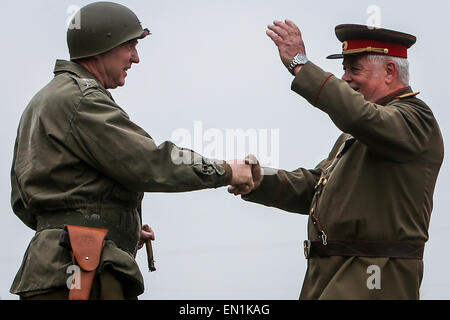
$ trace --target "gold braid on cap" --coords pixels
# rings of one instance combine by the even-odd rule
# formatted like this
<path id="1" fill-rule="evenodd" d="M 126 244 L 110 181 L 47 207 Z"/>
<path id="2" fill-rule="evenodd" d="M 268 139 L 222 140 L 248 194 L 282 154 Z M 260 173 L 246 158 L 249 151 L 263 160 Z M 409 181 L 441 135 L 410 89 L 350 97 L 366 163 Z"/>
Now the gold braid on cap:
<path id="1" fill-rule="evenodd" d="M 343 49 L 343 54 L 351 54 L 356 53 L 371 52 L 387 54 L 389 53 L 389 49 L 387 48 L 379 48 L 365 47 L 367 48 L 362 48 L 347 50 Z"/>

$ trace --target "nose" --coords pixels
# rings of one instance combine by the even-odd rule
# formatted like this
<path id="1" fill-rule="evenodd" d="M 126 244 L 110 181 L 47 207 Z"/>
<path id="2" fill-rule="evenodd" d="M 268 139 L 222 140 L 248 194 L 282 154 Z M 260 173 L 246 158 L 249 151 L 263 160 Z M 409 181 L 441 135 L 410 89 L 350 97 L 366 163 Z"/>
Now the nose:
<path id="1" fill-rule="evenodd" d="M 139 54 L 138 53 L 136 49 L 137 48 L 134 48 L 131 55 L 131 62 L 137 64 L 140 62 Z"/>
<path id="2" fill-rule="evenodd" d="M 346 81 L 347 82 L 351 82 L 351 80 L 352 80 L 350 75 L 348 71 L 346 70 L 345 69 L 343 76 L 342 75 L 342 80 Z"/>

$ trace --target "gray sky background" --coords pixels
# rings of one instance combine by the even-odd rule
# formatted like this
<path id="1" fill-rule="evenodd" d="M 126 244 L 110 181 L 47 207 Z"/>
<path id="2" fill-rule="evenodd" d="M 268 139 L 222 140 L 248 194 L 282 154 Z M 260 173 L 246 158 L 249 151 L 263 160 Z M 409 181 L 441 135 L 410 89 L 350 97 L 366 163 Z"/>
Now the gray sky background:
<path id="1" fill-rule="evenodd" d="M 411 68 L 411 86 L 432 109 L 440 125 L 445 142 L 450 140 L 450 122 L 448 78 L 449 22 L 450 3 L 446 1 L 299 1 L 283 0 L 270 2 L 241 0 L 215 1 L 211 0 L 179 1 L 168 0 L 136 1 L 116 1 L 130 7 L 154 34 L 138 45 L 141 61 L 129 72 L 126 87 L 111 91 L 113 96 L 137 124 L 144 128 L 159 144 L 169 139 L 176 129 L 186 129 L 194 134 L 194 121 L 201 121 L 204 129 L 216 129 L 225 134 L 227 129 L 279 129 L 279 167 L 290 171 L 300 167 L 312 168 L 328 154 L 339 132 L 325 113 L 314 108 L 290 90 L 292 77 L 281 64 L 276 47 L 265 34 L 266 26 L 275 19 L 289 18 L 298 24 L 303 33 L 309 58 L 324 69 L 340 77 L 343 70 L 339 60 L 326 61 L 326 55 L 339 52 L 341 47 L 334 35 L 334 26 L 343 23 L 365 24 L 368 20 L 367 7 L 377 5 L 381 10 L 381 26 L 417 35 L 418 43 L 408 52 Z M 246 202 L 228 194 L 224 189 L 178 194 L 147 194 L 144 203 L 144 221 L 154 228 L 157 238 L 154 244 L 157 272 L 147 273 L 145 252 L 139 252 L 137 258 L 145 279 L 147 292 L 140 299 L 298 299 L 306 268 L 301 245 L 306 236 L 307 216 L 292 214 Z M 5 76 L 0 78 L 2 116 L 0 120 L 0 142 L 3 155 L 0 159 L 0 207 L 1 217 L 0 246 L 0 299 L 18 299 L 8 292 L 33 233 L 13 213 L 10 206 L 10 167 L 18 122 L 23 110 L 33 95 L 51 79 L 55 59 L 69 59 L 65 36 L 68 8 L 72 5 L 83 6 L 91 1 L 40 0 L 36 1 L 1 1 L 0 37 L 3 43 L 0 55 Z M 450 180 L 449 166 L 446 156 L 436 187 L 429 241 L 426 245 L 421 299 L 450 299 L 450 290 L 448 244 L 450 240 L 449 194 Z"/>

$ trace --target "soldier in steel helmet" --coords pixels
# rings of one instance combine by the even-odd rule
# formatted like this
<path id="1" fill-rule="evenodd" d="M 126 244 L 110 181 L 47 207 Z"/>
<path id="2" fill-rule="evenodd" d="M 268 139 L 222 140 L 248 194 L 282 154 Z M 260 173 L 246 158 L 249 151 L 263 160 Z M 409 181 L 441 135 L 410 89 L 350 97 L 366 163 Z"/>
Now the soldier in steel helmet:
<path id="1" fill-rule="evenodd" d="M 14 212 L 26 225 L 36 231 L 12 285 L 11 292 L 25 299 L 135 299 L 144 291 L 143 278 L 135 260 L 136 253 L 144 241 L 155 238 L 151 229 L 142 230 L 141 202 L 145 192 L 181 192 L 226 186 L 232 184 L 245 186 L 249 190 L 254 186 L 249 164 L 207 159 L 191 150 L 181 149 L 169 141 L 157 146 L 152 138 L 141 128 L 132 122 L 124 110 L 116 104 L 108 89 L 124 86 L 129 69 L 140 61 L 136 46 L 139 40 L 147 37 L 150 33 L 148 29 L 143 29 L 136 15 L 128 8 L 112 2 L 98 2 L 82 7 L 78 14 L 81 23 L 79 28 L 69 28 L 67 38 L 71 61 L 57 60 L 53 80 L 35 95 L 25 110 L 19 124 L 11 173 L 12 192 L 11 201 Z"/>
<path id="2" fill-rule="evenodd" d="M 245 200 L 279 208 L 286 211 L 309 215 L 308 238 L 303 244 L 308 265 L 300 299 L 418 299 L 423 273 L 423 247 L 428 238 L 428 229 L 432 208 L 434 188 L 443 159 L 444 148 L 439 126 L 430 109 L 409 86 L 408 49 L 417 41 L 415 36 L 397 31 L 351 24 L 338 25 L 335 30 L 336 36 L 342 43 L 342 52 L 328 57 L 332 59 L 343 59 L 344 74 L 341 79 L 323 70 L 307 58 L 305 46 L 300 30 L 291 20 L 269 24 L 267 34 L 278 47 L 282 62 L 295 77 L 291 88 L 318 109 L 326 113 L 342 132 L 328 156 L 313 169 L 300 168 L 291 172 L 266 168 L 262 170 L 274 173 L 261 175 L 252 192 L 243 196 Z M 240 188 L 232 187 L 228 190 L 237 195 Z"/>

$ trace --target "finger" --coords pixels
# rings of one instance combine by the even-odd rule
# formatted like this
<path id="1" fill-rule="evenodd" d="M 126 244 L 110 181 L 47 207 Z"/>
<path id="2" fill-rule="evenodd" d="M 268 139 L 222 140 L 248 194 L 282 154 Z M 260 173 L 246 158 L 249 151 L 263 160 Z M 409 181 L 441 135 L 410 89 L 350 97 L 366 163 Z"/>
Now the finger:
<path id="1" fill-rule="evenodd" d="M 276 34 L 281 38 L 283 39 L 288 36 L 288 32 L 286 32 L 283 28 L 273 25 L 268 25 L 268 29 L 272 31 Z"/>
<path id="2" fill-rule="evenodd" d="M 143 228 L 141 232 L 141 238 L 145 240 L 152 239 L 150 240 L 155 240 L 155 235 L 152 229 L 148 226 L 143 226 Z"/>
<path id="3" fill-rule="evenodd" d="M 144 243 L 139 243 L 138 246 L 138 250 L 142 249 L 144 245 Z"/>
<path id="4" fill-rule="evenodd" d="M 248 186 L 243 187 L 240 191 L 240 195 L 244 195 L 249 193 L 249 189 Z"/>
<path id="5" fill-rule="evenodd" d="M 150 239 L 151 240 L 155 240 L 155 238 L 154 233 L 150 232 L 142 231 L 141 235 L 141 239 L 143 239 L 145 241 Z"/>
<path id="6" fill-rule="evenodd" d="M 297 33 L 301 35 L 301 32 L 297 25 L 292 21 L 288 19 L 287 20 L 286 18 L 285 23 Z"/>
<path id="7" fill-rule="evenodd" d="M 155 236 L 155 233 L 152 228 L 148 225 L 144 225 L 142 228 L 143 231 L 147 232 L 152 234 L 153 238 L 152 240 L 154 240 Z"/>
<path id="8" fill-rule="evenodd" d="M 227 190 L 229 193 L 234 194 L 236 192 L 237 188 L 238 187 L 233 186 L 229 186 Z"/>
<path id="9" fill-rule="evenodd" d="M 241 188 L 243 187 L 239 186 L 230 186 L 228 189 L 228 191 L 229 193 L 234 195 L 236 196 L 241 194 Z"/>
<path id="10" fill-rule="evenodd" d="M 286 31 L 285 32 L 289 33 L 292 32 L 292 27 L 283 22 L 279 21 L 275 21 L 273 22 L 275 26 L 282 28 L 282 29 Z"/>
<path id="11" fill-rule="evenodd" d="M 250 180 L 247 184 L 246 182 L 244 189 L 245 187 L 245 190 L 252 190 L 254 187 L 254 183 L 253 178 L 251 175 Z"/>
<path id="12" fill-rule="evenodd" d="M 253 190 L 253 187 L 251 187 L 247 185 L 246 185 L 240 190 L 240 194 L 243 195 L 245 195 L 249 193 Z"/>
<path id="13" fill-rule="evenodd" d="M 241 185 L 237 186 L 231 186 L 228 188 L 228 192 L 235 195 L 236 196 L 244 194 L 249 193 L 250 189 L 251 190 L 249 186 L 247 185 Z"/>
<path id="14" fill-rule="evenodd" d="M 250 154 L 245 158 L 246 164 L 253 166 L 251 168 L 252 177 L 253 181 L 255 184 L 261 180 L 261 177 L 263 173 L 263 170 L 260 165 L 258 160 L 254 155 Z"/>
<path id="15" fill-rule="evenodd" d="M 244 184 L 242 185 L 236 186 L 233 193 L 237 196 L 238 195 L 239 195 L 243 194 L 249 190 L 249 186 Z"/>
<path id="16" fill-rule="evenodd" d="M 281 38 L 283 39 L 288 36 L 288 34 L 285 30 L 280 27 L 273 25 L 268 25 L 268 29 L 275 33 L 276 34 Z"/>
<path id="17" fill-rule="evenodd" d="M 256 165 L 252 166 L 252 175 L 254 183 L 258 182 L 260 181 L 263 174 L 263 170 L 259 165 Z"/>
<path id="18" fill-rule="evenodd" d="M 253 155 L 252 154 L 248 155 L 245 159 L 245 164 L 249 165 L 253 165 L 258 164 L 258 159 Z"/>
<path id="19" fill-rule="evenodd" d="M 281 38 L 276 35 L 276 34 L 271 31 L 267 30 L 266 33 L 273 41 L 277 46 L 279 46 L 282 40 Z"/>

